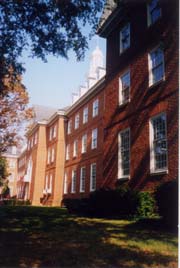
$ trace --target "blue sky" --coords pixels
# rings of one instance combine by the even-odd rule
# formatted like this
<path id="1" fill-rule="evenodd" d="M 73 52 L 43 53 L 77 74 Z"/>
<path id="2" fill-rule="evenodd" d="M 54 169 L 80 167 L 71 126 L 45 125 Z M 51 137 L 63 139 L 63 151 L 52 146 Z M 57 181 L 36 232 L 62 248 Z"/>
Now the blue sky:
<path id="1" fill-rule="evenodd" d="M 86 52 L 84 61 L 77 62 L 74 53 L 70 52 L 69 56 L 69 60 L 64 59 L 60 57 L 56 58 L 51 56 L 48 57 L 48 61 L 49 62 L 45 63 L 38 59 L 25 57 L 22 59 L 25 64 L 26 71 L 23 77 L 23 82 L 26 87 L 29 94 L 30 100 L 30 105 L 36 104 L 53 107 L 62 108 L 71 104 L 72 96 L 72 92 L 78 91 L 79 86 L 84 84 L 89 68 L 90 55 L 95 48 L 97 41 L 94 37 L 89 43 L 89 50 Z M 106 45 L 105 40 L 101 38 L 98 39 L 99 47 L 102 49 L 104 57 L 104 63 L 105 65 Z"/>

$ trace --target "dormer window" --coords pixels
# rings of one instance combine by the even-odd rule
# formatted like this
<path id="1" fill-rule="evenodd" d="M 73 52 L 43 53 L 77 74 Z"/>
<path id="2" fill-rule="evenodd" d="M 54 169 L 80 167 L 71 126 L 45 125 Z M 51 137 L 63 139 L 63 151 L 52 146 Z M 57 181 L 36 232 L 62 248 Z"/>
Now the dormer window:
<path id="1" fill-rule="evenodd" d="M 130 25 L 129 23 L 127 24 L 121 29 L 120 34 L 120 53 L 122 53 L 127 49 L 130 47 Z"/>

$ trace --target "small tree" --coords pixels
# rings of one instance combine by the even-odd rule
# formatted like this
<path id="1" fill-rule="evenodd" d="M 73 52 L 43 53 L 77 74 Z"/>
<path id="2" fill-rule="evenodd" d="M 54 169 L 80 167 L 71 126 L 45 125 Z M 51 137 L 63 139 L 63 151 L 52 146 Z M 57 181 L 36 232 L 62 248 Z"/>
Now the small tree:
<path id="1" fill-rule="evenodd" d="M 7 161 L 4 157 L 0 156 L 0 186 L 3 186 L 4 183 L 6 178 L 7 178 L 9 174 L 8 175 L 7 166 L 8 166 Z"/>

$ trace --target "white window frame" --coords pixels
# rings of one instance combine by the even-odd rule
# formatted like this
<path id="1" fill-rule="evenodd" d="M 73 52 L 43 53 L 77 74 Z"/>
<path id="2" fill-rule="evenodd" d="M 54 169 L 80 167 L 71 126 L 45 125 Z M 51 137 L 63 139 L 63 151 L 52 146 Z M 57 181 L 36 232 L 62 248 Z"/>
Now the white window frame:
<path id="1" fill-rule="evenodd" d="M 81 193 L 85 192 L 85 188 L 86 174 L 86 167 L 84 166 L 85 167 L 81 167 L 80 176 L 80 191 Z"/>
<path id="2" fill-rule="evenodd" d="M 93 118 L 97 116 L 99 112 L 99 99 L 97 99 L 93 101 L 93 110 L 92 113 L 93 111 L 92 116 Z"/>
<path id="3" fill-rule="evenodd" d="M 129 178 L 130 178 L 130 166 L 131 162 L 130 155 L 131 145 L 131 141 L 130 128 L 127 128 L 119 132 L 118 137 L 118 179 Z M 128 150 L 125 148 L 126 151 L 128 151 L 129 167 L 129 173 L 124 175 L 125 171 L 123 168 L 123 157 L 122 153 L 124 150 L 122 142 L 122 135 L 127 132 L 128 134 L 129 132 L 128 140 L 129 138 L 129 150 Z"/>
<path id="4" fill-rule="evenodd" d="M 77 176 L 77 172 L 74 168 L 74 170 L 72 170 L 72 174 L 71 189 L 71 193 L 76 193 L 76 186 Z"/>
<path id="5" fill-rule="evenodd" d="M 130 70 L 128 70 L 122 74 L 119 79 L 119 105 L 125 104 L 126 103 L 130 101 L 130 93 L 131 83 Z M 128 75 L 129 75 L 129 85 L 125 88 L 123 88 L 123 78 Z M 123 91 L 125 91 L 128 87 L 129 93 L 129 98 L 127 100 L 123 98 Z"/>
<path id="6" fill-rule="evenodd" d="M 52 127 L 50 127 L 49 132 L 49 139 L 51 142 L 53 135 L 53 131 Z"/>
<path id="7" fill-rule="evenodd" d="M 73 146 L 73 157 L 77 157 L 78 153 L 78 140 L 75 140 Z"/>
<path id="8" fill-rule="evenodd" d="M 66 160 L 69 160 L 70 158 L 70 144 L 67 144 L 66 149 Z"/>
<path id="9" fill-rule="evenodd" d="M 148 53 L 148 57 L 149 73 L 149 86 L 152 86 L 157 83 L 163 80 L 165 80 L 165 73 L 164 58 L 164 52 L 162 48 L 159 45 L 156 47 Z M 159 49 L 161 50 L 163 54 L 162 61 L 162 68 L 163 74 L 162 78 L 156 81 L 154 81 L 153 71 L 156 67 L 157 69 L 157 66 L 153 67 L 152 60 L 152 53 L 156 53 L 154 52 L 158 50 Z"/>
<path id="10" fill-rule="evenodd" d="M 51 152 L 50 148 L 48 148 L 47 157 L 47 164 L 50 164 L 51 160 Z"/>
<path id="11" fill-rule="evenodd" d="M 72 119 L 71 119 L 69 120 L 68 120 L 67 133 L 67 134 L 71 134 L 72 130 Z"/>
<path id="12" fill-rule="evenodd" d="M 83 124 L 87 123 L 88 121 L 88 107 L 85 107 L 83 110 Z"/>
<path id="13" fill-rule="evenodd" d="M 148 2 L 147 7 L 147 22 L 148 26 L 152 25 L 153 24 L 161 18 L 162 14 L 162 11 L 160 6 L 159 8 L 160 13 L 159 17 L 157 17 L 155 21 L 152 21 L 151 10 L 150 9 L 150 5 Z M 157 5 L 159 1 L 160 0 L 157 0 Z M 154 10 L 158 8 L 159 7 L 155 8 L 154 9 Z"/>
<path id="14" fill-rule="evenodd" d="M 125 51 L 130 47 L 131 39 L 131 38 L 130 23 L 126 23 L 128 24 L 124 25 L 120 31 L 120 54 L 121 54 Z M 128 37 L 129 35 L 128 42 L 128 46 L 125 48 L 123 48 L 123 40 L 124 38 L 123 33 L 126 27 L 127 28 L 128 28 L 129 33 Z"/>
<path id="15" fill-rule="evenodd" d="M 79 127 L 80 117 L 79 113 L 75 115 L 75 129 L 78 129 Z"/>
<path id="16" fill-rule="evenodd" d="M 166 113 L 163 112 L 151 118 L 149 122 L 150 132 L 150 172 L 151 174 L 155 173 L 159 173 L 163 172 L 167 173 L 168 171 L 168 149 L 167 132 L 167 118 Z M 153 122 L 157 119 L 163 116 L 165 119 L 165 124 L 164 128 L 165 134 L 165 138 L 161 139 L 166 143 L 166 150 L 165 148 L 166 154 L 165 152 L 166 160 L 166 166 L 165 166 L 162 168 L 156 168 L 155 146 L 154 145 L 154 127 Z M 159 141 L 161 141 L 160 138 Z M 158 143 L 158 140 L 157 141 Z"/>
<path id="17" fill-rule="evenodd" d="M 82 137 L 82 147 L 81 151 L 82 153 L 86 153 L 87 151 L 87 134 L 84 134 Z"/>
<path id="18" fill-rule="evenodd" d="M 50 174 L 49 179 L 49 187 L 47 191 L 47 193 L 52 194 L 52 190 L 53 178 L 53 174 Z"/>
<path id="19" fill-rule="evenodd" d="M 92 130 L 92 136 L 91 145 L 91 149 L 96 149 L 97 148 L 98 134 L 98 129 L 96 128 Z"/>
<path id="20" fill-rule="evenodd" d="M 68 194 L 68 179 L 67 174 L 65 171 L 64 178 L 64 194 Z"/>
<path id="21" fill-rule="evenodd" d="M 53 130 L 53 138 L 56 138 L 57 132 L 57 125 L 54 125 Z"/>
<path id="22" fill-rule="evenodd" d="M 90 167 L 90 192 L 97 190 L 96 189 L 97 174 L 96 163 L 92 163 Z M 95 177 L 93 173 L 94 172 L 95 169 Z"/>
<path id="23" fill-rule="evenodd" d="M 55 150 L 54 146 L 51 150 L 51 163 L 53 163 L 55 159 Z"/>

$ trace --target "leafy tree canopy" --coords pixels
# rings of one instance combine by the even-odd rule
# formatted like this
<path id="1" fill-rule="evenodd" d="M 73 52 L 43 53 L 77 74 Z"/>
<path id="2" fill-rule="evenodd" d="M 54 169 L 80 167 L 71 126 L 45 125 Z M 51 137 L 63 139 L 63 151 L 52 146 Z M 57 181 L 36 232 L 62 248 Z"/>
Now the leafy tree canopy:
<path id="1" fill-rule="evenodd" d="M 10 0 L 6 1 L 0 1 L 0 62 L 2 66 L 1 75 L 7 74 L 9 72 L 9 68 L 13 68 L 15 74 L 19 74 L 23 72 L 23 67 L 19 60 L 24 49 L 30 49 L 31 56 L 40 58 L 46 62 L 46 55 L 50 54 L 57 56 L 68 57 L 68 51 L 72 49 L 75 53 L 78 60 L 82 59 L 85 51 L 88 46 L 86 37 L 83 33 L 83 28 L 87 23 L 92 26 L 92 30 L 96 28 L 98 20 L 98 15 L 102 8 L 104 0 L 41 0 Z"/>

